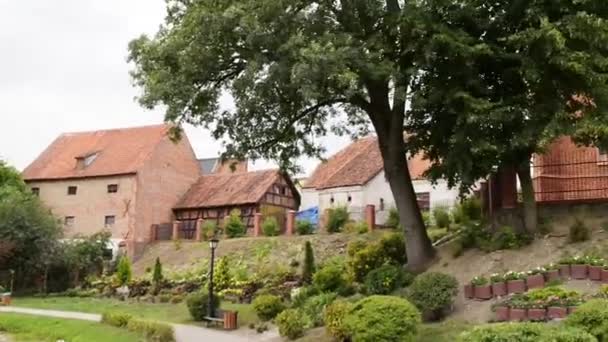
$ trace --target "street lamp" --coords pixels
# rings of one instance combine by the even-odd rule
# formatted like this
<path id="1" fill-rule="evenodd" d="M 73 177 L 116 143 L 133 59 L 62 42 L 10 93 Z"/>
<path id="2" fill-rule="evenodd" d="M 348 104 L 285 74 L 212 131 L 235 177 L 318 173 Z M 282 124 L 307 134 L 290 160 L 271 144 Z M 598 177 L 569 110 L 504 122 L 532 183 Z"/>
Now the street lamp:
<path id="1" fill-rule="evenodd" d="M 213 304 L 214 303 L 213 298 L 213 278 L 214 266 L 215 250 L 219 244 L 219 240 L 214 237 L 208 242 L 211 250 L 211 257 L 209 275 L 208 292 L 208 317 L 213 319 L 214 315 Z"/>

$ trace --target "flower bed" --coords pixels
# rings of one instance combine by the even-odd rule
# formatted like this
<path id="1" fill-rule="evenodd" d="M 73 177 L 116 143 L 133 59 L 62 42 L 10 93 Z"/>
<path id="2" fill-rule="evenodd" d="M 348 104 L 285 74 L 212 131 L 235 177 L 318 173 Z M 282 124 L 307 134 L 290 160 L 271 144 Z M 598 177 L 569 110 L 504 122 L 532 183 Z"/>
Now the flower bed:
<path id="1" fill-rule="evenodd" d="M 516 294 L 494 306 L 495 316 L 496 321 L 544 321 L 564 318 L 569 314 L 574 311 L 577 306 L 585 301 L 585 298 L 579 293 L 575 291 L 567 291 L 560 287 L 547 287 L 545 288 L 532 290 L 524 294 Z"/>

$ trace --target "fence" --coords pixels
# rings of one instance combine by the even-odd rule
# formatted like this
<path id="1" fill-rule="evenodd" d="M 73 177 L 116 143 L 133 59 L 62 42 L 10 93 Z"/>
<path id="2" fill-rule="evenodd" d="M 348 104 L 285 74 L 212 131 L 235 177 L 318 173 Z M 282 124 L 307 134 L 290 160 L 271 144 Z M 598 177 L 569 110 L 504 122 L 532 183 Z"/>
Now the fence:
<path id="1" fill-rule="evenodd" d="M 574 160 L 568 162 L 554 163 L 537 163 L 532 166 L 533 182 L 537 202 L 562 202 L 595 201 L 608 200 L 608 162 L 596 160 Z"/>

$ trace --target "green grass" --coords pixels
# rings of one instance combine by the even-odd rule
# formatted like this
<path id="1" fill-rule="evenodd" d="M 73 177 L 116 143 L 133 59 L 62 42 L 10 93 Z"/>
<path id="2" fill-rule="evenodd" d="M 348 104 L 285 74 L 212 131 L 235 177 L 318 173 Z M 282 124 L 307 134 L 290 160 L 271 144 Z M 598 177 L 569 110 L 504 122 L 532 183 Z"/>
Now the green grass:
<path id="1" fill-rule="evenodd" d="M 59 340 L 63 340 L 71 342 L 134 342 L 142 340 L 141 336 L 123 329 L 118 328 L 93 322 L 74 320 L 43 317 L 27 315 L 7 313 L 2 313 L 0 316 L 0 331 L 5 331 L 11 335 L 12 340 L 17 341 L 55 342 Z"/>
<path id="2" fill-rule="evenodd" d="M 472 327 L 472 325 L 464 322 L 456 321 L 448 321 L 450 320 L 439 323 L 427 324 L 422 324 L 418 337 L 417 342 L 451 342 L 456 341 L 458 336 L 464 331 Z"/>

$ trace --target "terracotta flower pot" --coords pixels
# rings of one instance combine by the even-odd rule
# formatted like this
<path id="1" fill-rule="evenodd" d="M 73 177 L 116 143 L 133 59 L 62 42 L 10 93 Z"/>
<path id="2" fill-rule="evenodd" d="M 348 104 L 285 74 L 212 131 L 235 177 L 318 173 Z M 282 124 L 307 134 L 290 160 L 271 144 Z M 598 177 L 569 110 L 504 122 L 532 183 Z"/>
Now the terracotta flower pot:
<path id="1" fill-rule="evenodd" d="M 602 279 L 601 276 L 602 268 L 603 270 L 602 266 L 589 266 L 588 271 L 588 276 L 590 280 L 599 281 Z"/>
<path id="2" fill-rule="evenodd" d="M 568 312 L 567 308 L 563 307 L 555 307 L 551 306 L 553 307 L 548 307 L 547 313 L 547 317 L 550 319 L 562 319 L 566 317 L 568 313 Z"/>
<path id="3" fill-rule="evenodd" d="M 472 284 L 468 284 L 464 285 L 464 294 L 465 298 L 470 299 L 474 298 L 474 288 Z"/>
<path id="4" fill-rule="evenodd" d="M 509 280 L 507 283 L 507 291 L 509 294 L 518 293 L 523 293 L 526 291 L 526 287 L 525 280 L 521 279 L 517 280 Z"/>
<path id="5" fill-rule="evenodd" d="M 509 314 L 510 310 L 508 306 L 498 306 L 500 307 L 496 307 L 495 311 L 496 321 L 502 322 L 510 320 L 509 319 Z"/>
<path id="6" fill-rule="evenodd" d="M 601 281 L 604 283 L 608 283 L 608 269 L 602 269 L 601 272 Z"/>
<path id="7" fill-rule="evenodd" d="M 492 289 L 491 285 L 483 285 L 481 286 L 474 286 L 474 296 L 476 299 L 483 300 L 487 300 L 492 298 Z"/>
<path id="8" fill-rule="evenodd" d="M 507 286 L 506 282 L 499 282 L 497 283 L 493 283 L 492 286 L 492 293 L 494 297 L 499 297 L 507 295 Z"/>
<path id="9" fill-rule="evenodd" d="M 546 272 L 545 271 L 544 277 L 545 275 L 545 281 L 548 282 L 554 281 L 558 281 L 560 278 L 559 270 L 550 270 Z"/>
<path id="10" fill-rule="evenodd" d="M 12 301 L 12 298 L 10 294 L 6 295 L 2 295 L 2 300 L 1 298 L 2 305 L 6 306 L 10 306 Z"/>
<path id="11" fill-rule="evenodd" d="M 535 275 L 531 275 L 526 278 L 526 285 L 528 289 L 539 288 L 540 288 L 544 287 L 545 283 L 544 276 L 541 274 L 537 274 Z"/>
<path id="12" fill-rule="evenodd" d="M 523 321 L 527 319 L 526 309 L 512 308 L 510 308 L 509 313 L 509 321 Z"/>
<path id="13" fill-rule="evenodd" d="M 569 315 L 575 312 L 578 308 L 577 306 L 571 306 L 567 308 L 567 314 Z"/>
<path id="14" fill-rule="evenodd" d="M 570 265 L 559 265 L 559 274 L 562 279 L 566 280 L 570 278 L 571 274 L 570 269 Z"/>
<path id="15" fill-rule="evenodd" d="M 542 308 L 530 308 L 532 309 L 528 309 L 527 314 L 528 319 L 532 321 L 542 321 L 546 319 L 546 309 Z"/>
<path id="16" fill-rule="evenodd" d="M 571 265 L 571 277 L 574 279 L 587 279 L 588 273 L 588 266 L 586 265 Z"/>

